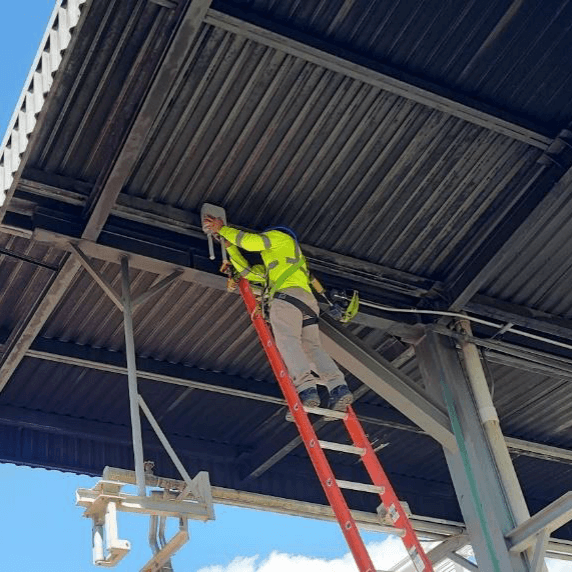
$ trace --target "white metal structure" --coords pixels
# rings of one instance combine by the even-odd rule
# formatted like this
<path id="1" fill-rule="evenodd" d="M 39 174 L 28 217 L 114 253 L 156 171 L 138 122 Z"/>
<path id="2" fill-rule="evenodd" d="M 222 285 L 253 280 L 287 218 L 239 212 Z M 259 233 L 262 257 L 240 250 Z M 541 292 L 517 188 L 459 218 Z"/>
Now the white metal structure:
<path id="1" fill-rule="evenodd" d="M 77 489 L 77 505 L 86 508 L 84 516 L 93 520 L 93 563 L 98 566 L 113 567 L 130 551 L 129 542 L 118 539 L 116 511 L 133 512 L 147 514 L 151 517 L 149 539 L 154 555 L 150 561 L 142 568 L 142 572 L 171 571 L 170 558 L 188 539 L 187 519 L 211 520 L 215 519 L 208 472 L 201 472 L 191 478 L 138 390 L 132 313 L 133 307 L 152 296 L 172 282 L 180 273 L 176 271 L 158 282 L 138 298 L 132 299 L 129 275 L 129 259 L 125 256 L 121 258 L 122 278 L 122 291 L 121 296 L 78 247 L 73 246 L 73 250 L 79 261 L 114 303 L 123 313 L 126 345 L 127 369 L 135 470 L 135 482 L 138 492 L 136 496 L 121 493 L 122 486 L 131 482 L 122 471 L 106 468 L 102 480 L 97 483 L 93 489 Z M 147 495 L 147 479 L 153 464 L 145 463 L 141 428 L 140 409 L 144 414 L 184 481 L 171 481 L 158 485 L 162 490 Z M 165 517 L 179 518 L 179 531 L 168 543 L 165 539 Z"/>
<path id="2" fill-rule="evenodd" d="M 78 489 L 76 493 L 76 503 L 86 509 L 83 516 L 93 520 L 93 562 L 95 566 L 114 567 L 130 551 L 130 542 L 118 538 L 117 511 L 146 514 L 151 516 L 149 541 L 155 555 L 142 567 L 141 572 L 156 572 L 160 570 L 171 569 L 169 563 L 171 557 L 189 538 L 187 523 L 189 518 L 203 521 L 214 520 L 214 514 L 211 490 L 208 473 L 200 472 L 190 482 L 158 478 L 147 473 L 146 485 L 159 487 L 148 496 L 130 495 L 121 491 L 123 486 L 136 483 L 135 472 L 106 467 L 101 480 L 91 489 Z M 179 519 L 179 530 L 171 540 L 167 542 L 164 535 L 166 517 L 173 517 Z"/>

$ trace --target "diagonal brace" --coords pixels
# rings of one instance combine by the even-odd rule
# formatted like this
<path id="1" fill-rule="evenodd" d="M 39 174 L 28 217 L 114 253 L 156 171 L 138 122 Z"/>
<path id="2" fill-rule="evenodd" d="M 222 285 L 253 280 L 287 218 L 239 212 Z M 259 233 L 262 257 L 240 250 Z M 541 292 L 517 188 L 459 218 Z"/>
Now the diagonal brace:
<path id="1" fill-rule="evenodd" d="M 546 531 L 550 534 L 553 531 L 564 525 L 572 519 L 572 491 L 569 491 L 521 524 L 508 533 L 506 537 L 511 552 L 519 552 L 524 550 L 533 545 L 539 533 Z"/>
<path id="2" fill-rule="evenodd" d="M 138 394 L 138 403 L 158 437 L 163 446 L 188 487 L 197 496 L 197 492 L 190 476 L 169 442 L 167 438 L 161 429 L 150 410 L 143 398 Z"/>
<path id="3" fill-rule="evenodd" d="M 340 364 L 376 393 L 387 401 L 450 451 L 455 452 L 458 448 L 452 432 L 448 415 L 421 390 L 415 382 L 385 359 L 362 343 L 358 338 L 340 326 L 331 318 L 323 316 L 320 321 L 320 328 L 324 349 Z"/>
<path id="4" fill-rule="evenodd" d="M 119 310 L 123 312 L 123 304 L 119 295 L 106 277 L 99 272 L 94 266 L 92 262 L 77 245 L 70 242 L 70 247 L 77 257 L 84 268 L 100 286 L 113 302 Z"/>
<path id="5" fill-rule="evenodd" d="M 459 565 L 465 569 L 471 572 L 478 572 L 478 566 L 468 560 L 455 552 L 451 552 L 447 556 L 450 560 Z"/>
<path id="6" fill-rule="evenodd" d="M 183 274 L 183 270 L 178 269 L 158 282 L 152 286 L 145 292 L 135 298 L 132 302 L 133 307 L 143 303 L 154 295 L 168 286 L 176 279 Z"/>

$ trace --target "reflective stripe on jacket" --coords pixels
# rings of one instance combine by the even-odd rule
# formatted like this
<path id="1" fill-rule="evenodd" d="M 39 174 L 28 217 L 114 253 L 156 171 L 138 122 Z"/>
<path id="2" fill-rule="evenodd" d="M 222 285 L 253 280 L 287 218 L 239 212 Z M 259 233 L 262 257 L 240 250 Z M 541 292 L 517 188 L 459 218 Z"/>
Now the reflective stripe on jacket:
<path id="1" fill-rule="evenodd" d="M 231 262 L 239 274 L 253 282 L 264 282 L 267 275 L 271 288 L 286 271 L 302 259 L 302 266 L 280 285 L 279 290 L 294 287 L 299 287 L 311 293 L 312 292 L 309 282 L 309 273 L 306 262 L 297 242 L 289 235 L 278 230 L 272 230 L 262 233 L 250 233 L 226 226 L 222 226 L 219 234 L 233 244 L 227 249 Z M 237 247 L 241 248 L 247 251 L 259 251 L 265 265 L 256 265 L 250 266 Z"/>

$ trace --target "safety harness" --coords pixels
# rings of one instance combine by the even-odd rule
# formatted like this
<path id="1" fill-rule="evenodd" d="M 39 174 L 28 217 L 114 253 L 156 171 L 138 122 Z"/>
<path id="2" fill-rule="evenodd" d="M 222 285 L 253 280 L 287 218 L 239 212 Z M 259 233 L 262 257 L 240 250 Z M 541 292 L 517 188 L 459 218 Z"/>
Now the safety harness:
<path id="1" fill-rule="evenodd" d="M 275 299 L 282 300 L 294 306 L 301 311 L 303 315 L 302 328 L 319 323 L 319 318 L 317 313 L 309 306 L 305 303 L 293 296 L 291 296 L 282 292 L 278 292 L 274 297 Z"/>
<path id="2" fill-rule="evenodd" d="M 301 311 L 303 315 L 302 327 L 313 325 L 319 322 L 318 314 L 309 306 L 297 298 L 279 291 L 286 281 L 305 265 L 306 261 L 296 242 L 298 259 L 287 259 L 287 262 L 294 262 L 277 278 L 269 292 L 265 293 L 269 283 L 268 269 L 265 276 L 266 284 L 260 298 L 261 311 L 264 316 L 272 300 L 276 298 L 291 304 Z M 359 307 L 359 296 L 356 290 L 349 299 L 344 301 L 344 307 L 328 298 L 322 285 L 306 271 L 311 286 L 329 305 L 328 313 L 335 319 L 343 323 L 347 323 L 357 314 Z M 232 277 L 230 264 L 220 269 Z M 240 274 L 252 272 L 251 268 L 244 268 Z M 278 260 L 272 263 L 277 264 Z"/>

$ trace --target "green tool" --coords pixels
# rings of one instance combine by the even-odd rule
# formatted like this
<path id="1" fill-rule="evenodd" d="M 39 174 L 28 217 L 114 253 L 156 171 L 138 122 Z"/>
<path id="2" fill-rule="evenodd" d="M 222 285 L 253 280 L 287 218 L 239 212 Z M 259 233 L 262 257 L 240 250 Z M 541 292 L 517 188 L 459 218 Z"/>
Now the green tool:
<path id="1" fill-rule="evenodd" d="M 320 282 L 312 275 L 310 282 L 313 289 L 327 302 L 329 307 L 328 314 L 336 320 L 344 323 L 348 323 L 355 317 L 359 310 L 359 294 L 355 289 L 350 296 L 345 291 L 333 290 L 331 296 L 332 300 L 327 296 L 324 288 Z"/>

